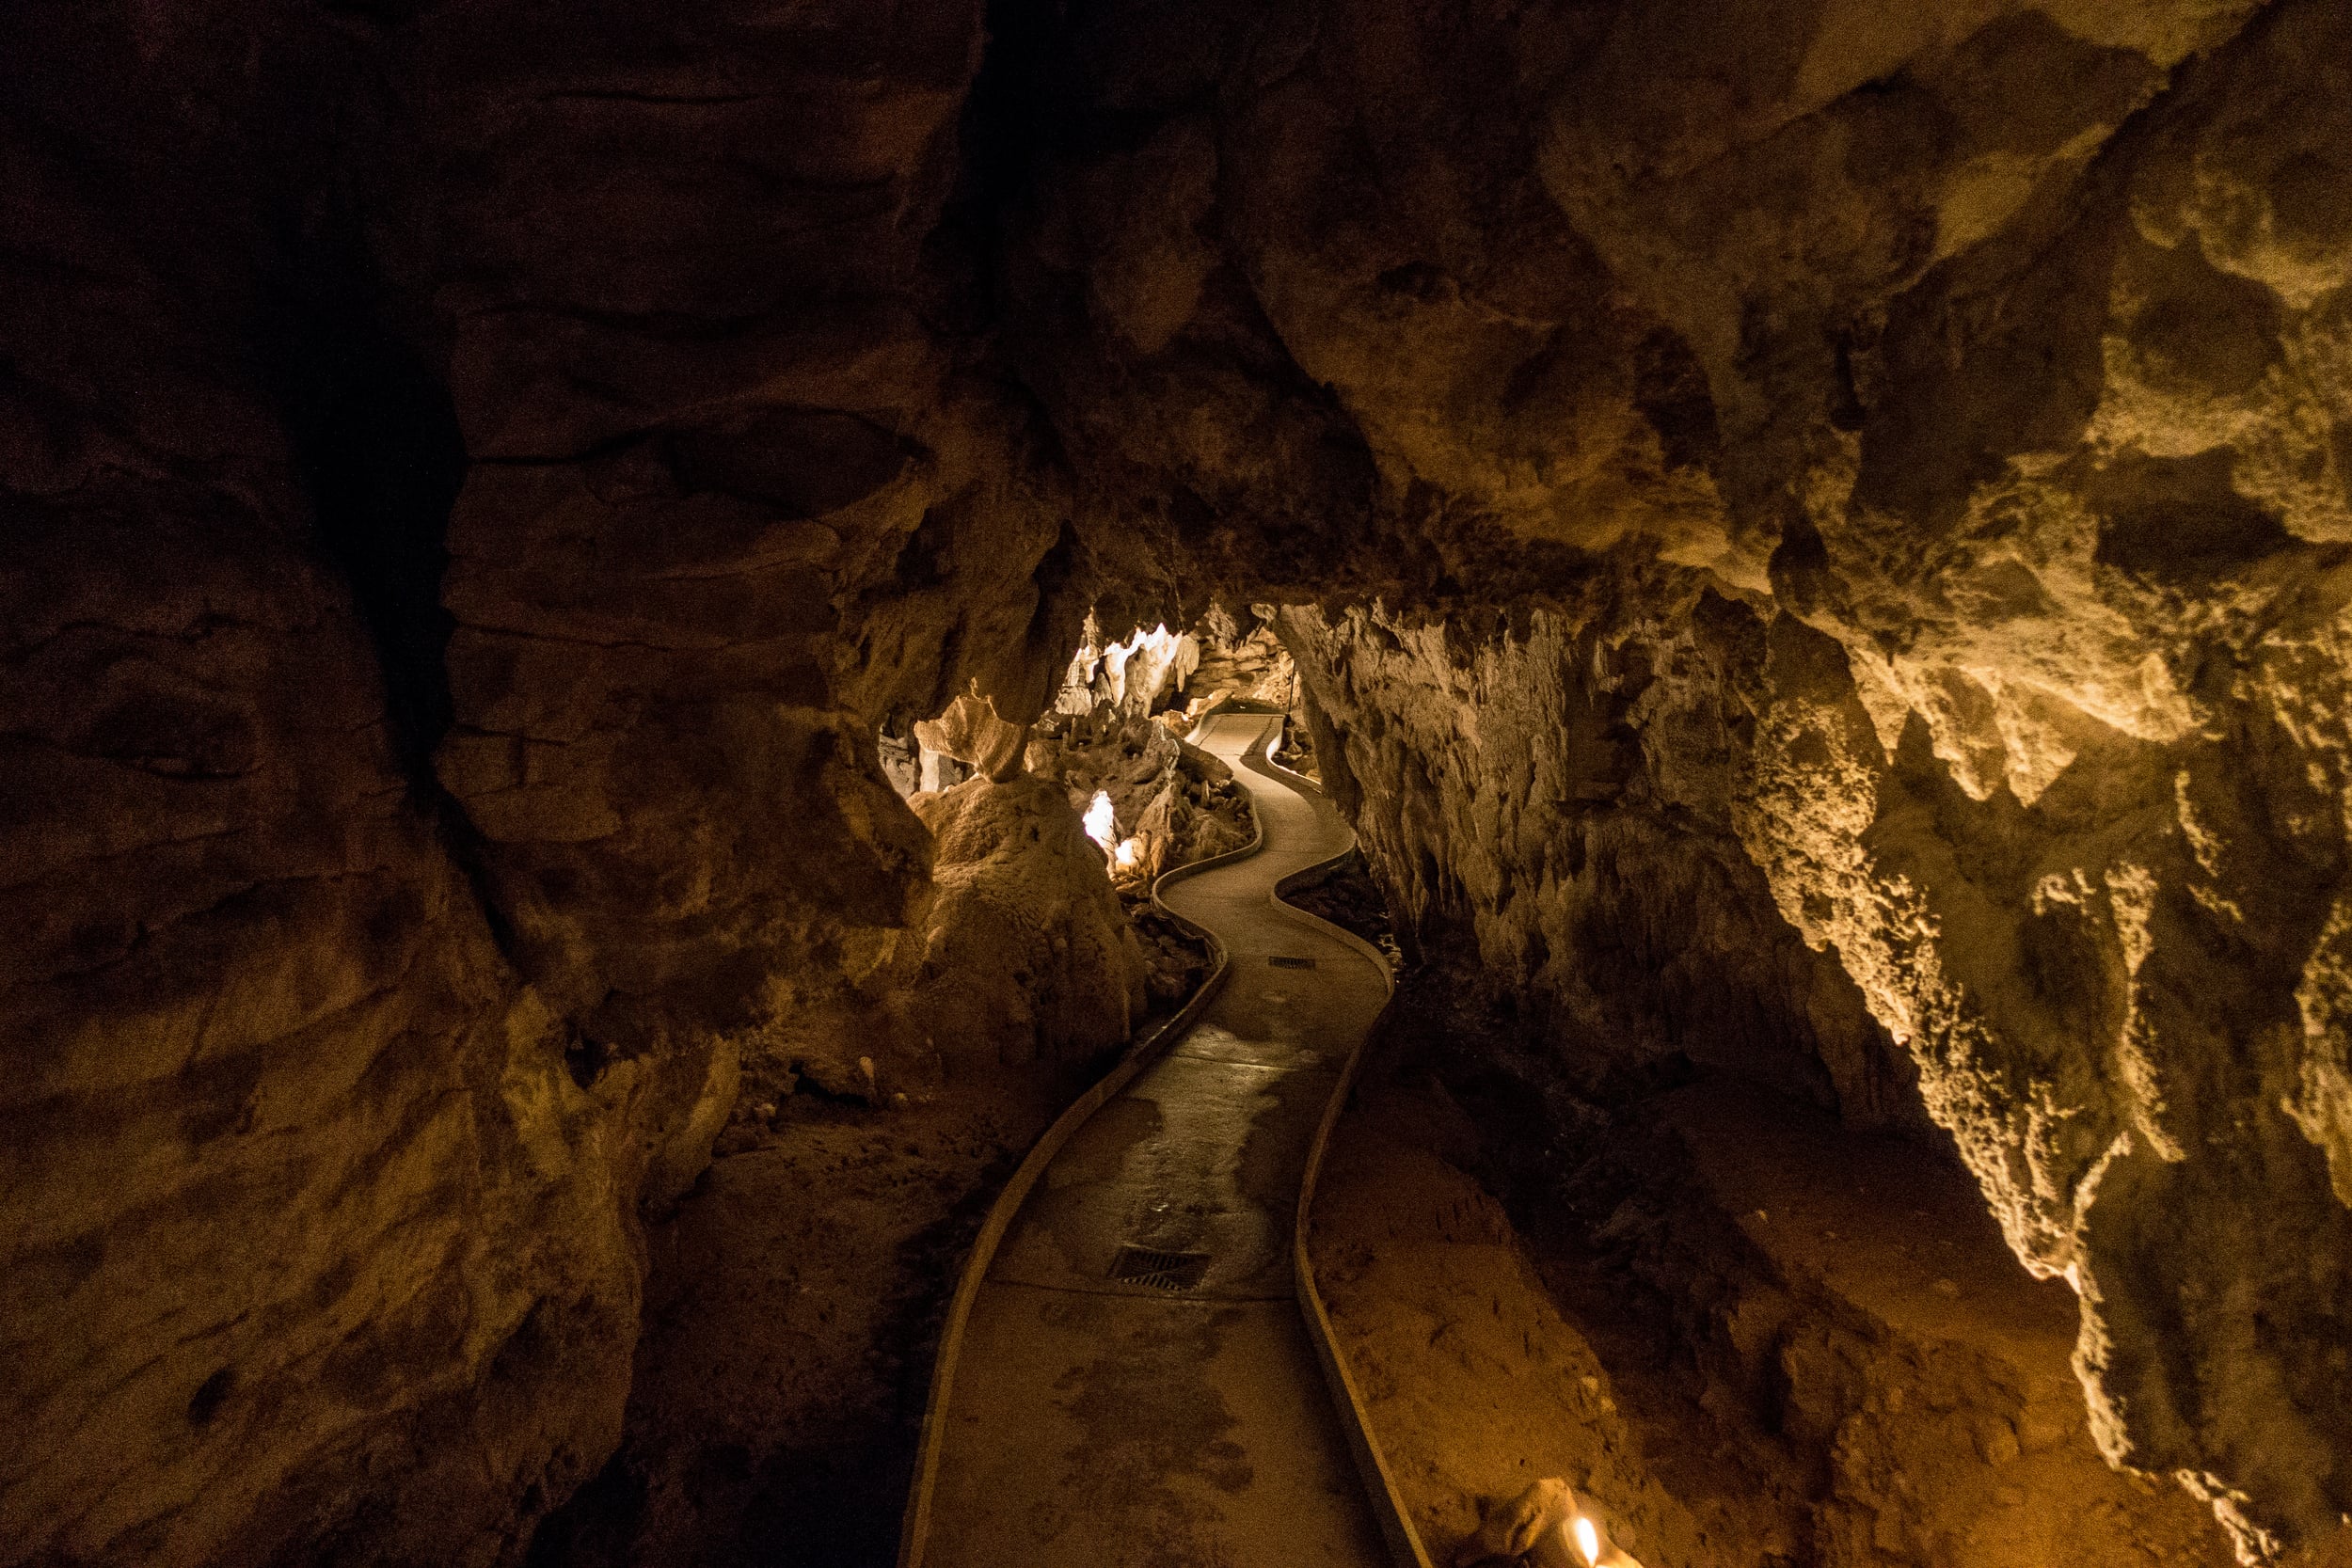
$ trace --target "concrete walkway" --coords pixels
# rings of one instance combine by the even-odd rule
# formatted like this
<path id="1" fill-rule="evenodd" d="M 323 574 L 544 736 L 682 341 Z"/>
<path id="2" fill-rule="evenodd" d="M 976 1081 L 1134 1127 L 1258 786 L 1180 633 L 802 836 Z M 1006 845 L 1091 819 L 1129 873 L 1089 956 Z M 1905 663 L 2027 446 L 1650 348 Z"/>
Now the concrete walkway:
<path id="1" fill-rule="evenodd" d="M 1294 1298 L 1290 1239 L 1304 1158 L 1340 1068 L 1386 999 L 1384 981 L 1368 958 L 1274 909 L 1267 896 L 1278 879 L 1347 848 L 1352 837 L 1333 810 L 1241 760 L 1264 744 L 1279 718 L 1235 714 L 1212 720 L 1200 743 L 1233 765 L 1265 832 L 1261 852 L 1169 887 L 1166 901 L 1224 940 L 1232 968 L 1224 991 L 1173 1050 L 1102 1107 L 1056 1157 L 1009 1232 L 973 1307 L 947 1410 L 926 1559 L 929 1568 L 1376 1568 L 1387 1559 Z"/>

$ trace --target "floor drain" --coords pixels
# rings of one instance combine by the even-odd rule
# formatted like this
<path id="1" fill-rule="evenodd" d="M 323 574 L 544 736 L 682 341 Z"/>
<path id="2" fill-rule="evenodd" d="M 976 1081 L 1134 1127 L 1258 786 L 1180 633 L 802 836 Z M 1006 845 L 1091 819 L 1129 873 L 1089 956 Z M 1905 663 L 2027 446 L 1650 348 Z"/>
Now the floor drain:
<path id="1" fill-rule="evenodd" d="M 1268 960 L 1269 964 L 1274 967 L 1291 969 L 1312 969 L 1316 967 L 1316 959 L 1285 956 L 1271 956 Z"/>
<path id="2" fill-rule="evenodd" d="M 1109 1271 L 1110 1278 L 1172 1291 L 1191 1291 L 1200 1285 L 1210 1264 L 1209 1253 L 1157 1250 L 1130 1245 L 1122 1245 Z"/>

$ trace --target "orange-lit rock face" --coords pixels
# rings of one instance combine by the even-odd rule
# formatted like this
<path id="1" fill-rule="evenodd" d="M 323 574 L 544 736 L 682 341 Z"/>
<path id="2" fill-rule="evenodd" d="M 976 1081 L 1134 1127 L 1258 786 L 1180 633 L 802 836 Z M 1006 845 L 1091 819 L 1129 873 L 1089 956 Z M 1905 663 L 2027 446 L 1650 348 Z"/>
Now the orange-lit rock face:
<path id="1" fill-rule="evenodd" d="M 643 1074 L 584 1093 L 567 1073 L 558 1022 L 503 968 L 472 896 L 404 800 L 367 652 L 343 594 L 259 515 L 204 491 L 126 474 L 48 507 L 16 507 L 8 532 L 8 987 L 0 1016 L 11 1069 L 4 1102 L 8 1258 L 0 1304 L 9 1365 L 0 1521 L 10 1560 L 204 1560 L 229 1544 L 252 1556 L 298 1545 L 384 1497 L 371 1473 L 447 1497 L 447 1511 L 393 1523 L 383 1535 L 425 1555 L 477 1556 L 508 1525 L 516 1493 L 572 1486 L 617 1433 L 639 1285 L 627 1196 L 645 1160 L 621 1132 L 653 1086 Z"/>
<path id="2" fill-rule="evenodd" d="M 1470 643 L 1447 625 L 1398 626 L 1357 610 L 1333 621 L 1296 608 L 1280 618 L 1317 706 L 1344 743 L 1322 756 L 1326 782 L 1352 803 L 1361 840 L 1427 960 L 1484 977 L 1526 1022 L 1539 1023 L 1593 1085 L 1681 1057 L 1837 1108 L 1851 1126 L 1922 1125 L 1913 1070 L 1831 956 L 1813 954 L 1782 917 L 1735 829 L 1752 725 L 1740 693 L 1756 679 L 1765 640 L 1748 610 L 1708 594 L 1607 631 L 1555 610 L 1535 611 L 1520 633 Z"/>
<path id="3" fill-rule="evenodd" d="M 942 1053 L 1016 1063 L 1033 1054 L 1076 1058 L 1120 1044 L 1145 1004 L 1143 957 L 1102 868 L 1103 857 L 1057 782 L 1022 778 L 1003 784 L 978 779 L 916 801 L 918 812 L 938 839 L 942 866 L 916 993 L 921 999 L 925 1035 Z"/>
<path id="4" fill-rule="evenodd" d="M 306 1546 L 487 1560 L 611 1448 L 636 1319 L 636 1209 L 691 1181 L 737 1067 L 927 909 L 931 845 L 872 759 L 877 720 L 933 717 L 975 680 L 1016 725 L 1043 707 L 1086 611 L 1188 626 L 1211 589 L 1328 608 L 1296 621 L 1304 671 L 1400 909 L 1633 1056 L 1701 1048 L 1875 1120 L 1909 1116 L 1896 1039 L 2018 1254 L 2082 1292 L 2084 1380 L 2109 1451 L 2219 1495 L 2250 1548 L 2319 1535 L 2352 1506 L 2352 1087 L 2344 1059 L 2345 654 L 2352 20 L 2326 0 L 1885 6 L 1652 0 L 1471 12 L 1381 0 L 1174 7 L 979 7 L 386 6 L 307 11 L 254 5 L 31 8 L 0 71 L 0 466 L 5 648 L 9 1214 L 0 1534 L 20 1555 L 229 1557 Z"/>
<path id="5" fill-rule="evenodd" d="M 1473 641 L 1443 623 L 1285 612 L 1310 689 L 1345 744 L 1322 759 L 1350 798 L 1374 863 L 1432 957 L 1470 963 L 1592 1085 L 1675 1056 L 1836 1104 L 1854 1125 L 1901 1124 L 1924 1109 L 1951 1132 L 2019 1258 L 2074 1282 L 2084 1300 L 2078 1363 L 2102 1448 L 2145 1465 L 2257 1426 L 2268 1433 L 2237 1451 L 2250 1467 L 2329 1484 L 2334 1451 L 2326 1411 L 2301 1391 L 2332 1379 L 2344 1211 L 2286 1094 L 2302 1043 L 2265 1022 L 2310 992 L 2311 981 L 2255 961 L 2250 940 L 2214 930 L 2211 899 L 2273 909 L 2294 890 L 2266 880 L 2222 891 L 2196 861 L 2174 790 L 2217 761 L 2212 742 L 2148 758 L 2119 748 L 2068 768 L 2036 805 L 1968 800 L 1914 726 L 1891 758 L 1882 751 L 1834 644 L 1808 629 L 1704 594 L 1656 619 L 1545 611 Z M 1866 899 L 1874 918 L 1831 927 L 1818 956 L 1799 942 L 1833 919 L 1825 887 Z M 2296 1313 L 2302 1328 L 2249 1345 L 2231 1322 L 2284 1323 Z M 2185 1145 L 2158 1145 L 2137 1117 L 2176 1125 L 2199 1129 Z M 2079 1177 L 2062 1162 L 2076 1136 L 2101 1156 Z M 2101 790 L 2141 800 L 2121 822 L 2102 815 Z M 2175 1064 L 2168 1079 L 2141 1053 L 2160 1050 Z"/>
<path id="6" fill-rule="evenodd" d="M 1760 6 L 1726 15 L 1661 2 L 1478 24 L 1370 3 L 1230 35 L 1230 55 L 1105 24 L 1071 45 L 1072 72 L 1106 110 L 1173 104 L 1214 79 L 1218 107 L 1041 179 L 1038 301 L 1068 333 L 1038 381 L 1107 491 L 1206 550 L 1243 551 L 1306 598 L 1380 591 L 1402 615 L 1341 638 L 1353 704 L 1331 717 L 1367 769 L 1361 819 L 1391 842 L 1391 887 L 1409 907 L 1442 909 L 1507 973 L 1575 972 L 1582 958 L 1533 945 L 1613 910 L 1574 883 L 1575 812 L 1512 793 L 1629 763 L 1665 800 L 1715 800 L 1721 814 L 1656 825 L 1692 865 L 1738 842 L 1719 885 L 1764 883 L 1782 918 L 1836 963 L 1918 1064 L 1927 1108 L 1954 1133 L 2019 1256 L 2076 1280 L 2085 1306 L 2082 1371 L 2109 1452 L 2217 1492 L 2248 1546 L 2332 1530 L 2352 1495 L 2342 1425 L 2351 1284 L 2336 904 L 2344 873 L 2343 564 L 2352 386 L 2342 362 L 2345 18 L 2326 5 L 1905 12 Z M 1701 582 L 1750 608 L 1750 676 L 1703 672 L 1687 696 L 1664 679 L 1626 736 L 1578 733 L 1579 671 L 1551 700 L 1504 679 L 1581 635 L 1602 668 L 1672 670 L 1685 612 Z M 1377 473 L 1333 523 L 1329 573 L 1298 571 L 1287 515 L 1332 469 L 1287 460 L 1285 411 L 1313 408 L 1326 452 L 1357 441 Z M 1176 245 L 1085 193 L 1146 185 L 1160 159 L 1212 204 Z M 1279 343 L 1307 387 L 1253 405 L 1232 339 Z M 1140 331 L 1133 278 L 1204 278 L 1184 326 Z M 1564 607 L 1561 633 L 1483 634 L 1473 612 L 1498 603 Z M 1382 673 L 1405 635 L 1430 651 L 1411 674 Z M 1749 988 L 1787 1020 L 1792 985 L 1774 975 Z M 1136 470 L 1182 477 L 1156 500 L 1133 485 Z M 1529 741 L 1509 733 L 1531 711 L 1563 727 Z M 1230 303 L 1243 277 L 1263 321 Z"/>

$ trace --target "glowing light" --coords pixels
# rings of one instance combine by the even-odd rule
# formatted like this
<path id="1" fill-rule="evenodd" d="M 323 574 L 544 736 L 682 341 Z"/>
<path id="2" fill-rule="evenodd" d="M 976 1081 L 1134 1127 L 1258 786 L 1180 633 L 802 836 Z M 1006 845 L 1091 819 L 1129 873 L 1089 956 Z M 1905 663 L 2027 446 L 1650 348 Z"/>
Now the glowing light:
<path id="1" fill-rule="evenodd" d="M 1588 1564 L 1598 1564 L 1601 1548 L 1597 1528 L 1590 1519 L 1578 1514 L 1573 1521 L 1573 1528 L 1579 1549 Z"/>
<path id="2" fill-rule="evenodd" d="M 1114 806 L 1106 790 L 1098 790 L 1083 817 L 1085 832 L 1107 853 L 1113 851 L 1116 831 Z"/>
<path id="3" fill-rule="evenodd" d="M 1130 869 L 1137 863 L 1141 847 L 1140 838 L 1131 836 L 1120 842 L 1113 853 L 1115 866 L 1120 869 Z"/>

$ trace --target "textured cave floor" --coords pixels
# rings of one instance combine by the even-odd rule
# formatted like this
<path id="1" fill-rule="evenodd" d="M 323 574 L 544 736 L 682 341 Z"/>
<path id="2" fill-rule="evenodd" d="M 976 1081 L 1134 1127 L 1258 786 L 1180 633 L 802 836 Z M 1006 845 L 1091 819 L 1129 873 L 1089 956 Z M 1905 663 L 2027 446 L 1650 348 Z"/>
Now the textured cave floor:
<path id="1" fill-rule="evenodd" d="M 995 1191 L 1053 1117 L 1100 1071 L 1100 1064 L 1035 1065 L 950 1084 L 943 1094 L 888 1110 L 801 1094 L 784 1101 L 772 1125 L 738 1125 L 707 1175 L 669 1219 L 649 1227 L 646 1308 L 622 1446 L 602 1473 L 542 1527 L 530 1557 L 533 1568 L 879 1568 L 892 1561 L 939 1322 L 959 1264 Z"/>
<path id="2" fill-rule="evenodd" d="M 1582 1197 L 1512 1217 L 1529 1166 L 1561 1155 L 1496 1148 L 1491 1127 L 1409 1056 L 1384 1058 L 1343 1115 L 1320 1188 L 1311 1244 L 1336 1328 L 1425 1544 L 1442 1562 L 1478 1525 L 1477 1502 L 1555 1474 L 1597 1498 L 1645 1568 L 1726 1563 L 2222 1568 L 2233 1560 L 2212 1517 L 2175 1487 L 2109 1471 L 2093 1450 L 2070 1368 L 2075 1312 L 2062 1283 L 2033 1281 L 2008 1253 L 1963 1172 L 1941 1152 L 1900 1138 L 1848 1132 L 1827 1116 L 1745 1085 L 1705 1080 L 1617 1110 L 1617 1148 L 1588 1155 Z"/>

